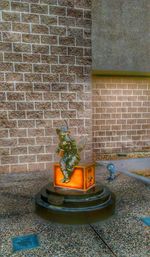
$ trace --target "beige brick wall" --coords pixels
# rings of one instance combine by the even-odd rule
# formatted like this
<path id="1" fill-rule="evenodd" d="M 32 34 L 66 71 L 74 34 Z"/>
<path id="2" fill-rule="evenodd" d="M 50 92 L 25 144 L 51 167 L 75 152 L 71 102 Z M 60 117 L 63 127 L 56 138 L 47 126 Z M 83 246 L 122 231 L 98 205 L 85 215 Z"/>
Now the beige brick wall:
<path id="1" fill-rule="evenodd" d="M 91 61 L 91 9 L 89 0 L 24 0 L 20 1 L 8 0 L 1 0 L 0 3 L 0 172 L 19 172 L 39 170 L 49 170 L 55 159 L 54 152 L 57 142 L 55 129 L 62 124 L 63 119 L 67 119 L 73 135 L 77 139 L 82 135 L 88 137 L 88 142 L 82 158 L 90 160 L 91 154 L 91 128 L 92 124 L 91 117 L 91 83 L 90 79 Z"/>
<path id="2" fill-rule="evenodd" d="M 93 80 L 93 144 L 94 158 L 98 159 L 100 155 L 104 154 L 124 152 L 128 152 L 143 151 L 150 150 L 150 79 L 134 78 L 127 78 L 123 77 L 117 78 L 109 78 L 94 77 Z"/>

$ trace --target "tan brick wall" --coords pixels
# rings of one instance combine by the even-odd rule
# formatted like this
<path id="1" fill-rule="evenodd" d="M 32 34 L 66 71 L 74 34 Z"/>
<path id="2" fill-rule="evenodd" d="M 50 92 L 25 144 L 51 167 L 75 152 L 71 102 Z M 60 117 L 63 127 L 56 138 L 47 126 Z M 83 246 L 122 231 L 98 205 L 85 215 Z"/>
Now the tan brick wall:
<path id="1" fill-rule="evenodd" d="M 94 158 L 98 159 L 100 155 L 104 154 L 124 152 L 128 152 L 143 151 L 150 150 L 150 79 L 134 78 L 108 78 L 94 77 L 93 80 L 93 142 Z"/>
<path id="2" fill-rule="evenodd" d="M 89 0 L 24 0 L 20 1 L 8 0 L 1 0 L 0 3 L 0 163 L 0 172 L 19 172 L 50 169 L 55 159 L 54 152 L 57 143 L 55 129 L 62 124 L 63 119 L 67 119 L 73 135 L 77 138 L 84 134 L 88 139 L 88 143 L 84 152 L 83 159 L 87 159 L 91 154 L 91 95 L 91 84 L 90 80 L 91 60 L 91 9 Z"/>

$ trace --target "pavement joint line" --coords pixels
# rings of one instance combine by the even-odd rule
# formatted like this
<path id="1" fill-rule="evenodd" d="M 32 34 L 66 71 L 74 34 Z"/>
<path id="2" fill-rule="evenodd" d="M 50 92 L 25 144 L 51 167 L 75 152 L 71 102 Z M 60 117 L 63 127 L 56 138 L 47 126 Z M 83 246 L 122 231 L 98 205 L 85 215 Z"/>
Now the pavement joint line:
<path id="1" fill-rule="evenodd" d="M 118 257 L 111 248 L 106 242 L 100 235 L 97 230 L 96 230 L 92 224 L 89 224 L 89 225 L 98 237 L 105 245 L 109 250 L 110 251 L 112 251 L 110 252 L 114 255 L 112 256 Z"/>

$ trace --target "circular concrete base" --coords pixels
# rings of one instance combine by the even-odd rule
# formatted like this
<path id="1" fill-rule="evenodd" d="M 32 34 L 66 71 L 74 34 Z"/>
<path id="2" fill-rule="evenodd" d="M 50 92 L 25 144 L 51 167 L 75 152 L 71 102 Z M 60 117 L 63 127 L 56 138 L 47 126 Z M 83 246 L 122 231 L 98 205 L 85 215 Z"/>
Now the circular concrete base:
<path id="1" fill-rule="evenodd" d="M 36 209 L 36 213 L 42 217 L 49 220 L 56 222 L 68 224 L 83 224 L 96 222 L 107 218 L 114 213 L 115 205 L 115 196 L 110 192 L 108 188 L 101 185 L 97 184 L 92 188 L 85 192 L 66 189 L 58 188 L 54 188 L 53 184 L 49 184 L 41 190 L 35 197 Z"/>

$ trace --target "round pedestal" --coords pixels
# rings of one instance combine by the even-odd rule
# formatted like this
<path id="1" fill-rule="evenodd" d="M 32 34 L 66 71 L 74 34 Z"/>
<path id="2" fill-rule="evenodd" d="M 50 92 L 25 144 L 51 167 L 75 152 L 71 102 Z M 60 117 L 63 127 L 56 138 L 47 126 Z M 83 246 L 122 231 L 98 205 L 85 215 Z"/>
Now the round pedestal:
<path id="1" fill-rule="evenodd" d="M 53 184 L 49 184 L 41 190 L 35 197 L 36 207 L 36 213 L 42 217 L 49 220 L 56 222 L 70 224 L 79 224 L 92 223 L 101 220 L 105 219 L 112 215 L 114 211 L 115 205 L 115 196 L 109 190 L 109 189 L 99 184 L 97 184 L 92 188 L 85 192 L 66 189 L 58 188 L 54 187 Z"/>

